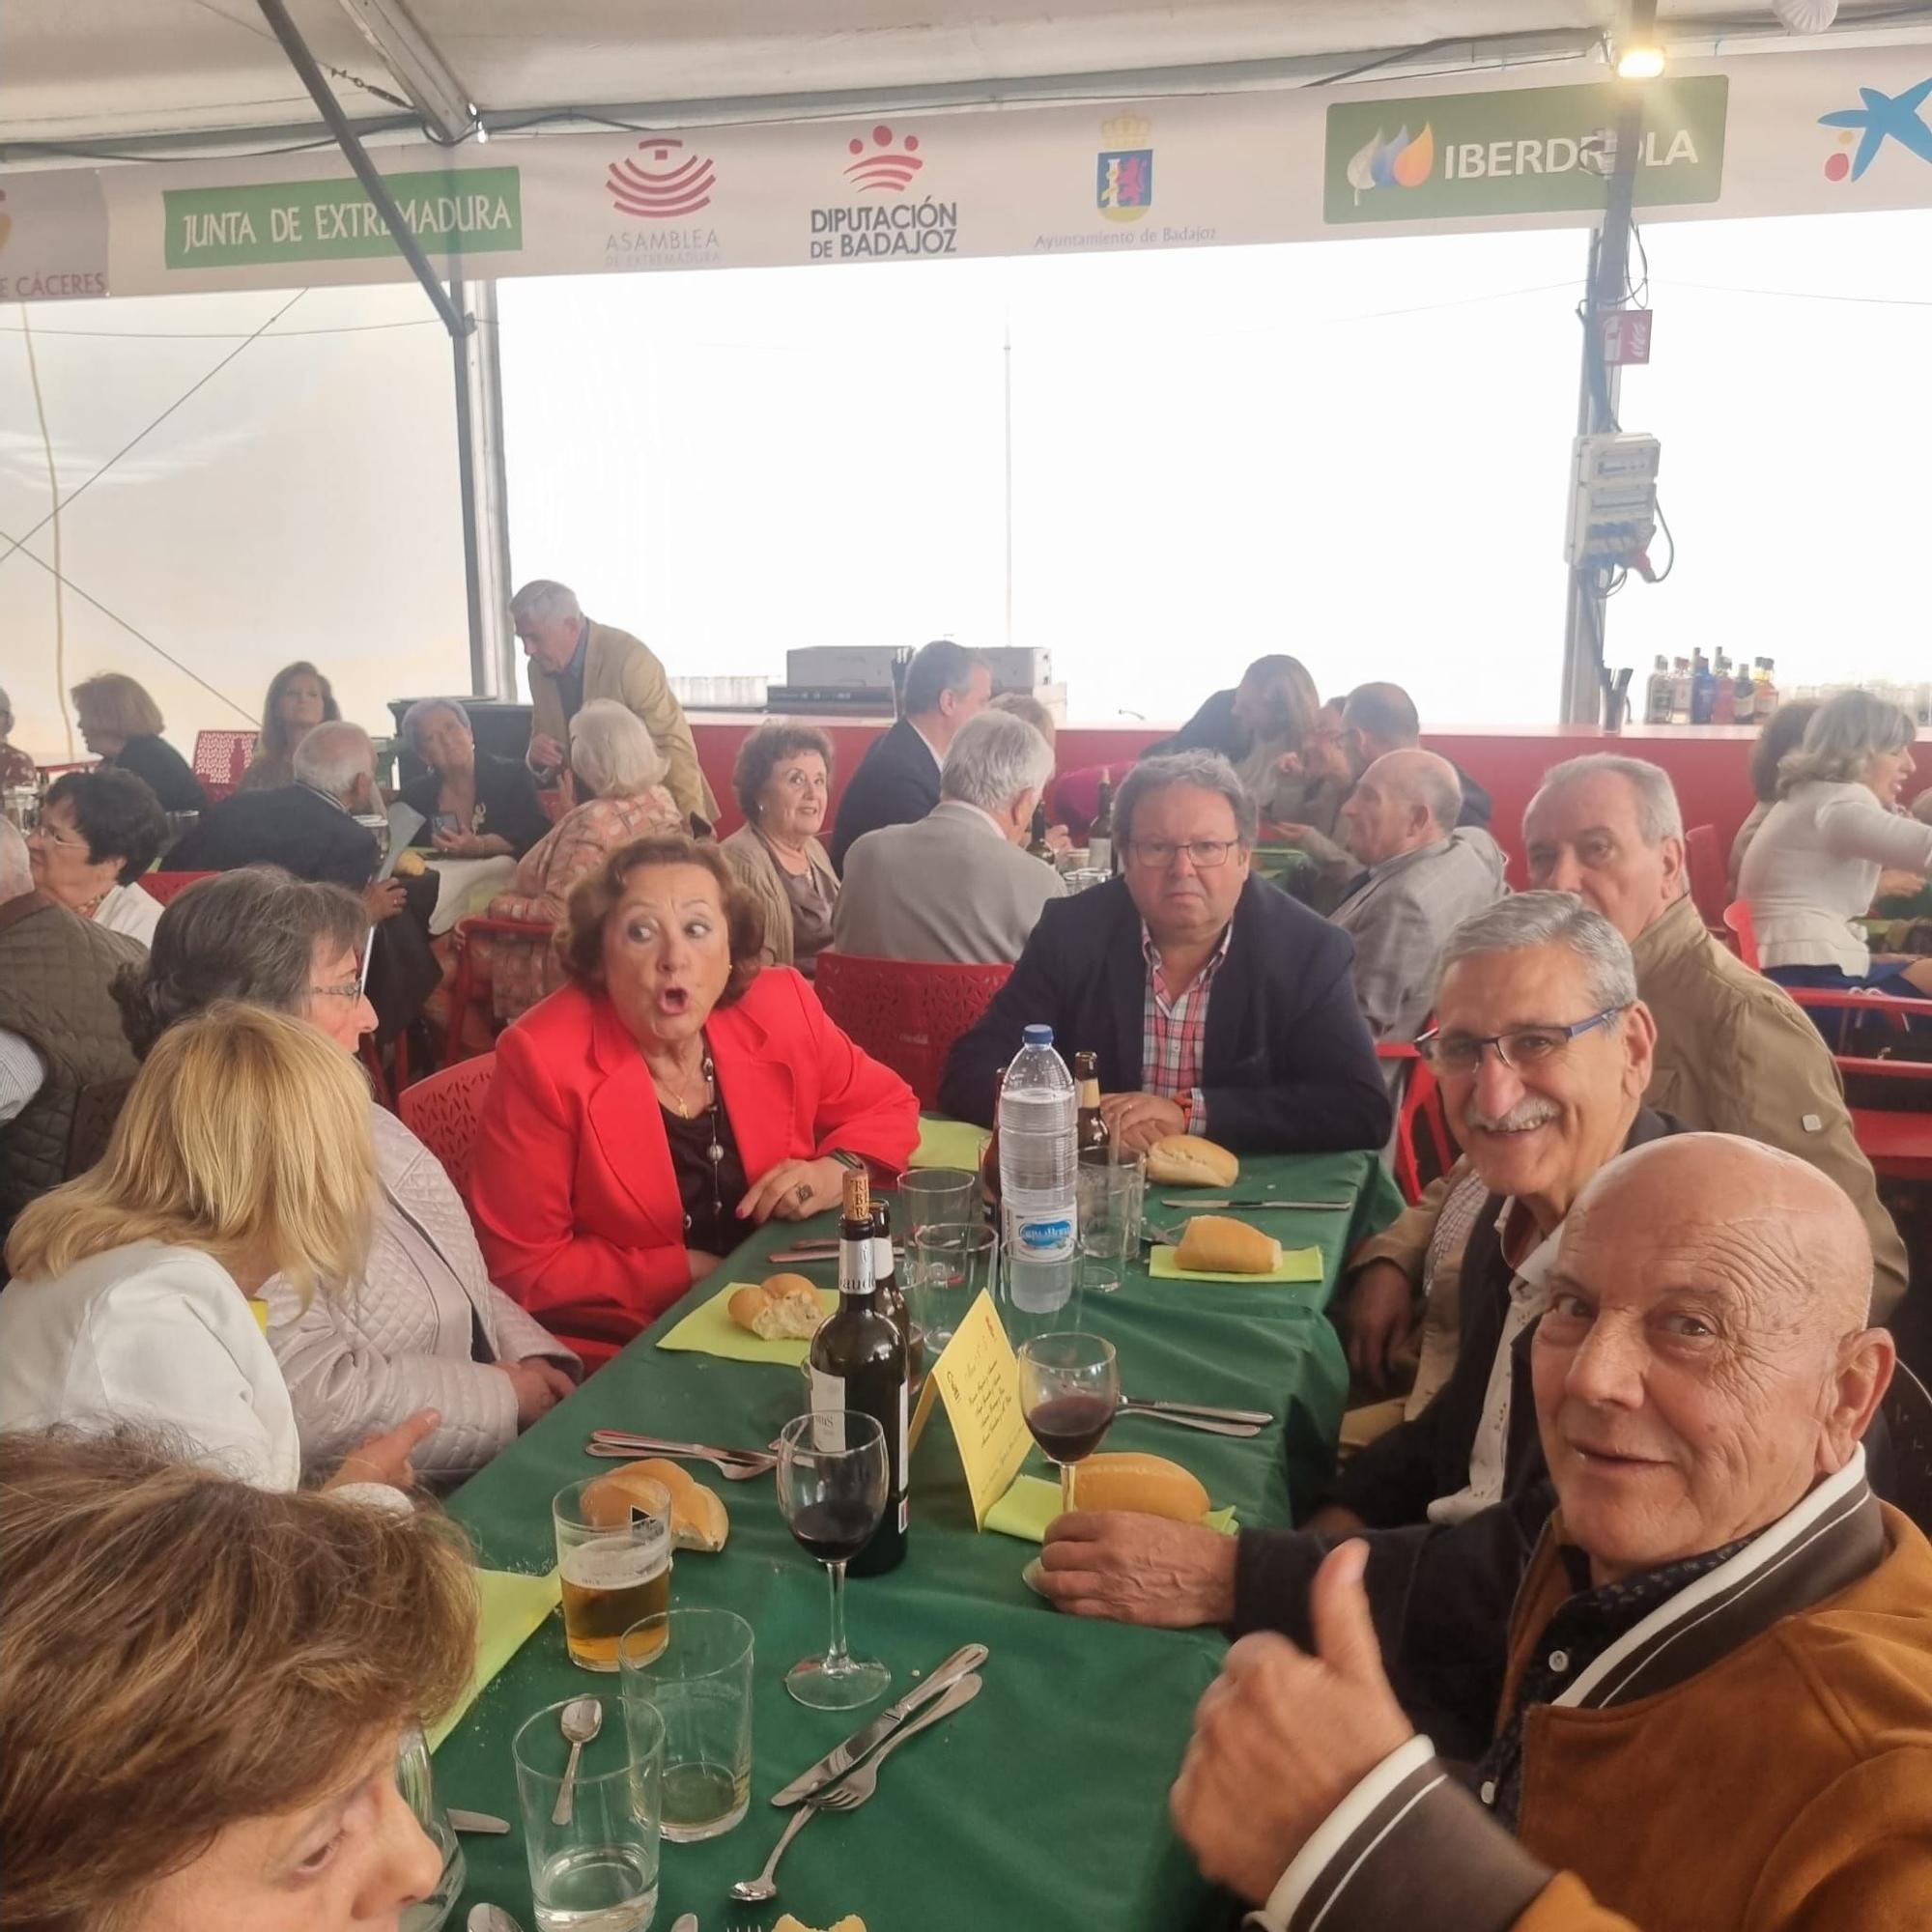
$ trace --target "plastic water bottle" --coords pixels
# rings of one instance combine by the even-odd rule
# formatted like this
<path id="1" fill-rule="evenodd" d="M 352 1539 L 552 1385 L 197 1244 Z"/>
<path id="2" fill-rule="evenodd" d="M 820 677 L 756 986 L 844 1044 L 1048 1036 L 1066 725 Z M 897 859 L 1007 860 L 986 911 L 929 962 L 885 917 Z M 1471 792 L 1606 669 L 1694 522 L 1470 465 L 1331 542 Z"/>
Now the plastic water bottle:
<path id="1" fill-rule="evenodd" d="M 1030 1025 L 1024 1029 L 1022 1049 L 1008 1069 L 999 1103 L 1001 1203 L 1009 1296 L 1015 1308 L 1030 1313 L 1048 1313 L 1063 1307 L 1072 1295 L 1077 1262 L 1076 1089 L 1067 1067 L 1054 1049 L 1051 1026 Z"/>

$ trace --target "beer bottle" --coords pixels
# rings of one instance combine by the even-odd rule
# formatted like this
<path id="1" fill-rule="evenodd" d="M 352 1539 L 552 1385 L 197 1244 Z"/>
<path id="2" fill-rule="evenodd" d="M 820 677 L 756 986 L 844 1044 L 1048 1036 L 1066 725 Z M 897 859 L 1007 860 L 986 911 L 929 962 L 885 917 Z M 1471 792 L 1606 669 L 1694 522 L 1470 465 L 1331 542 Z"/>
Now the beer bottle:
<path id="1" fill-rule="evenodd" d="M 1096 811 L 1089 830 L 1089 867 L 1110 876 L 1114 869 L 1112 790 L 1110 770 L 1103 769 L 1098 785 Z"/>
<path id="2" fill-rule="evenodd" d="M 1110 1145 L 1110 1133 L 1101 1114 L 1096 1054 L 1091 1051 L 1079 1051 L 1074 1057 L 1074 1076 L 1076 1084 L 1076 1150 L 1106 1149 Z"/>

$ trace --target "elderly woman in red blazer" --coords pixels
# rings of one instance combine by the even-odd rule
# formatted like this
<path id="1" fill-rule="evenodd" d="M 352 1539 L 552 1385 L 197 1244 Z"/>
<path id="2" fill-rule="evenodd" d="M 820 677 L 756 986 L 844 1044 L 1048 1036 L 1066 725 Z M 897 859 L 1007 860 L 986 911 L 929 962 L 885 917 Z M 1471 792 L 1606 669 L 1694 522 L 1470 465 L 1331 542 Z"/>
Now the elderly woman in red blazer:
<path id="1" fill-rule="evenodd" d="M 559 945 L 570 982 L 528 1010 L 498 1041 L 496 1074 L 477 1135 L 470 1179 L 470 1207 L 493 1278 L 593 1365 L 603 1362 L 718 1263 L 756 1223 L 808 1217 L 838 1201 L 846 1168 L 867 1161 L 889 1171 L 902 1168 L 918 1141 L 917 1096 L 898 1076 L 864 1053 L 827 1017 L 809 984 L 792 969 L 759 966 L 760 916 L 716 847 L 670 834 L 632 841 L 576 888 Z"/>

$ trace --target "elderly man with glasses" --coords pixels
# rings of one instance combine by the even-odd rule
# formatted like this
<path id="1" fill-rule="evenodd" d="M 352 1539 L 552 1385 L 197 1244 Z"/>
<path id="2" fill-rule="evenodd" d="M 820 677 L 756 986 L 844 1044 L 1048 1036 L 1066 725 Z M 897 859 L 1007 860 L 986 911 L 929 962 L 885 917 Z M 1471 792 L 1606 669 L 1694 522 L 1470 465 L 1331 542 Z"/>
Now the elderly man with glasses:
<path id="1" fill-rule="evenodd" d="M 1500 1684 L 1466 1752 L 1419 1734 L 1418 1694 L 1443 1664 L 1425 1600 L 1402 1623 L 1375 1613 L 1359 1543 L 1327 1557 L 1299 1634 L 1250 1635 L 1204 1698 L 1170 1808 L 1206 1873 L 1259 1908 L 1245 1922 L 1265 1932 L 1365 1932 L 1397 1925 L 1453 1932 L 1808 1932 L 1923 1926 L 1932 1895 L 1932 1551 L 1914 1522 L 1873 1497 L 1861 1445 L 1895 1369 L 1891 1338 L 1868 1324 L 1872 1261 L 1858 1212 L 1831 1179 L 1790 1154 L 1729 1136 L 1694 1134 L 1632 1151 L 1598 1174 L 1571 1208 L 1529 1353 L 1537 1424 L 1557 1499 L 1508 1619 L 1490 1639 Z M 1465 1782 L 1444 1759 L 1476 1756 Z"/>
<path id="2" fill-rule="evenodd" d="M 1650 1013 L 1638 999 L 1630 948 L 1609 923 L 1572 895 L 1542 892 L 1512 896 L 1463 923 L 1446 943 L 1436 991 L 1437 1027 L 1424 1041 L 1470 1170 L 1444 1206 L 1437 1236 L 1463 1241 L 1456 1365 L 1422 1410 L 1373 1441 L 1339 1471 L 1321 1506 L 1300 1531 L 1252 1530 L 1232 1541 L 1209 1530 L 1126 1514 L 1071 1513 L 1051 1528 L 1042 1563 L 1045 1592 L 1065 1609 L 1144 1623 L 1274 1628 L 1298 1614 L 1329 1537 L 1368 1527 L 1388 1532 L 1372 1583 L 1387 1603 L 1400 1604 L 1434 1560 L 1430 1532 L 1537 1494 L 1545 1477 L 1525 1378 L 1525 1349 L 1567 1212 L 1588 1180 L 1621 1152 L 1675 1132 L 1675 1122 L 1643 1107 L 1656 1036 Z M 1507 1611 L 1511 1548 L 1519 1569 L 1548 1502 L 1527 1503 L 1524 1520 L 1499 1517 L 1485 1531 L 1499 1543 L 1493 1574 L 1509 1578 L 1495 1597 L 1446 1598 L 1435 1607 L 1446 1654 L 1454 1655 L 1458 1632 L 1472 1638 L 1472 1656 Z"/>
<path id="3" fill-rule="evenodd" d="M 1351 985 L 1352 946 L 1347 935 L 1251 872 L 1256 809 L 1225 758 L 1200 751 L 1142 761 L 1123 781 L 1113 807 L 1124 875 L 1070 900 L 1047 904 L 1010 978 L 977 1025 L 954 1044 L 940 1091 L 944 1110 L 982 1125 L 992 1122 L 999 1076 L 1019 1049 L 1024 1025 L 1049 1023 L 1064 1059 L 1085 1049 L 1096 1053 L 1106 1119 L 1122 1144 L 1137 1150 L 1182 1131 L 1207 1135 L 1234 1151 L 1323 1151 L 1380 1147 L 1390 1131 L 1390 1105 Z"/>

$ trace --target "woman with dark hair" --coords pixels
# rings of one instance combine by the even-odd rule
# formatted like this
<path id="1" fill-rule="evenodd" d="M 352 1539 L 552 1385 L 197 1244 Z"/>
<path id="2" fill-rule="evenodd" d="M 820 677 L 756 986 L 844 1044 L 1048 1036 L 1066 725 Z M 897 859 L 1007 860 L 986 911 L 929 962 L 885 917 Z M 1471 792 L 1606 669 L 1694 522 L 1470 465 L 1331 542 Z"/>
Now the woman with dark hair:
<path id="1" fill-rule="evenodd" d="M 454 858 L 522 857 L 552 829 L 527 768 L 521 762 L 478 753 L 467 709 L 453 698 L 426 698 L 412 705 L 401 722 L 401 736 L 430 769 L 402 789 L 400 797 L 423 817 L 412 843 Z"/>
<path id="2" fill-rule="evenodd" d="M 107 767 L 118 767 L 146 781 L 165 812 L 203 811 L 208 802 L 186 760 L 161 735 L 165 723 L 156 699 L 136 680 L 122 673 L 108 671 L 84 680 L 71 691 L 85 746 Z"/>
<path id="3" fill-rule="evenodd" d="M 288 1385 L 306 1467 L 329 1466 L 353 1444 L 426 1409 L 437 1411 L 438 1425 L 413 1451 L 414 1468 L 427 1479 L 449 1483 L 474 1472 L 573 1388 L 578 1359 L 491 1281 L 461 1200 L 437 1157 L 392 1114 L 371 1102 L 367 1108 L 379 1185 L 366 1262 L 342 1297 L 305 1297 L 282 1275 L 265 1285 L 269 1342 Z M 357 953 L 367 935 L 361 899 L 344 888 L 298 881 L 275 868 L 256 866 L 190 886 L 165 909 L 143 969 L 126 971 L 113 989 L 130 1045 L 143 1061 L 165 1032 L 218 1000 L 238 1001 L 301 1017 L 349 1056 L 376 1021 L 358 984 Z"/>
<path id="4" fill-rule="evenodd" d="M 833 750 L 828 735 L 815 727 L 781 720 L 770 722 L 750 732 L 739 749 L 732 782 L 747 823 L 721 843 L 740 882 L 757 902 L 765 928 L 764 956 L 770 964 L 794 966 L 810 979 L 817 953 L 829 946 L 839 883 L 818 836 L 828 816 Z"/>
<path id="5" fill-rule="evenodd" d="M 298 661 L 278 670 L 269 687 L 253 757 L 239 782 L 239 790 L 269 789 L 295 783 L 292 754 L 303 736 L 318 724 L 340 721 L 341 713 L 328 679 L 307 661 Z"/>
<path id="6" fill-rule="evenodd" d="M 868 1161 L 887 1173 L 902 1168 L 918 1140 L 918 1102 L 910 1088 L 837 1028 L 795 970 L 760 967 L 759 914 L 717 847 L 673 835 L 642 838 L 621 849 L 573 892 L 560 951 L 569 982 L 504 1033 L 473 1153 L 469 1198 L 494 1277 L 595 1365 L 610 1356 L 767 1218 L 803 1219 L 838 1202 L 845 1170 Z"/>
<path id="7" fill-rule="evenodd" d="M 167 820 L 149 783 L 132 772 L 105 766 L 93 771 L 65 773 L 49 787 L 36 827 L 26 835 L 35 886 L 81 916 L 149 946 L 162 906 L 136 882 L 154 864 L 167 834 Z"/>
<path id="8" fill-rule="evenodd" d="M 1732 896 L 1736 897 L 1744 858 L 1756 833 L 1778 799 L 1779 768 L 1785 756 L 1800 749 L 1811 718 L 1819 707 L 1815 701 L 1799 700 L 1782 703 L 1766 722 L 1750 751 L 1747 768 L 1757 803 L 1738 829 L 1729 856 L 1727 882 Z"/>

